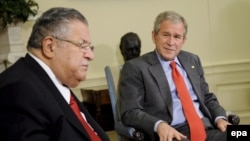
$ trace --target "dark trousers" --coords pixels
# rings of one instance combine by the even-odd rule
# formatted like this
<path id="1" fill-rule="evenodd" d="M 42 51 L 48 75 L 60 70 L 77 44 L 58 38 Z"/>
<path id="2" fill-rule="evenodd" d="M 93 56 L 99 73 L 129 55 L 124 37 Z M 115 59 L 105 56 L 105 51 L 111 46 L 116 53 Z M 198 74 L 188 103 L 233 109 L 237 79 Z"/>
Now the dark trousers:
<path id="1" fill-rule="evenodd" d="M 206 132 L 207 136 L 206 141 L 226 141 L 227 139 L 227 134 L 226 132 L 222 132 L 218 129 L 213 126 L 208 119 L 203 119 L 203 123 L 204 123 L 206 130 Z M 176 126 L 173 127 L 176 129 L 176 130 L 185 135 L 189 138 L 185 140 L 181 140 L 183 141 L 190 141 L 190 137 L 188 124 L 186 123 L 184 123 Z"/>

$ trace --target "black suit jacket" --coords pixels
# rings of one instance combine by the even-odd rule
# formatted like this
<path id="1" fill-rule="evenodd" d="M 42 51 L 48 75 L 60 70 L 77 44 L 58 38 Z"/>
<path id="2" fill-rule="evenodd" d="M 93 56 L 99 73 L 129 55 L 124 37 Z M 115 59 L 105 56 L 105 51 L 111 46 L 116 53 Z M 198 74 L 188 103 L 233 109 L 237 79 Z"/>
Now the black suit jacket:
<path id="1" fill-rule="evenodd" d="M 0 132 L 2 141 L 90 141 L 89 137 L 79 121 L 65 100 L 41 66 L 30 56 L 26 54 L 25 58 L 20 59 L 13 65 L 4 72 L 0 74 Z M 79 100 L 77 100 L 80 109 L 85 115 L 88 122 L 94 129 L 96 133 L 100 136 L 103 141 L 110 141 L 106 134 L 83 106 Z"/>
<path id="2" fill-rule="evenodd" d="M 172 121 L 172 115 L 173 111 L 172 98 L 170 90 L 167 79 L 161 64 L 158 59 L 155 51 L 146 54 L 138 58 L 127 61 L 124 65 L 121 73 L 120 82 L 120 91 L 121 95 L 120 99 L 121 107 L 122 120 L 124 124 L 134 127 L 143 131 L 148 135 L 147 139 L 151 141 L 155 140 L 154 127 L 155 123 L 159 120 L 164 120 L 170 124 Z M 181 51 L 177 57 L 184 68 L 192 85 L 194 90 L 197 95 L 200 105 L 200 109 L 206 118 L 210 119 L 211 123 L 214 123 L 216 116 L 226 116 L 225 110 L 220 106 L 215 95 L 209 92 L 208 83 L 205 81 L 203 69 L 198 56 L 185 51 Z"/>

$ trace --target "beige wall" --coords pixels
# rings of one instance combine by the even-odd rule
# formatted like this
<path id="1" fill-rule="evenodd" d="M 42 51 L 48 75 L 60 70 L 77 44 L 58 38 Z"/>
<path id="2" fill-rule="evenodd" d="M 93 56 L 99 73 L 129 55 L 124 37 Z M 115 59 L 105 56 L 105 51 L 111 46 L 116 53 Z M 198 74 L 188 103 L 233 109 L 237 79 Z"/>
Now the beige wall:
<path id="1" fill-rule="evenodd" d="M 118 48 L 120 37 L 125 33 L 131 31 L 138 33 L 142 41 L 142 53 L 153 50 L 154 46 L 151 39 L 151 32 L 154 20 L 158 13 L 167 10 L 174 10 L 181 14 L 185 17 L 189 24 L 188 39 L 183 49 L 199 54 L 203 63 L 211 89 L 216 92 L 223 104 L 227 108 L 231 109 L 235 103 L 230 102 L 225 102 L 225 93 L 230 93 L 232 98 L 237 98 L 234 92 L 240 90 L 240 96 L 246 96 L 238 100 L 236 104 L 241 104 L 241 100 L 245 100 L 242 108 L 232 109 L 239 113 L 246 110 L 243 114 L 247 118 L 245 122 L 250 124 L 250 105 L 246 104 L 250 102 L 250 46 L 250 42 L 249 38 L 250 28 L 249 24 L 250 22 L 250 0 L 159 0 L 49 0 L 35 0 L 39 3 L 40 9 L 42 12 L 52 7 L 57 6 L 73 7 L 77 9 L 85 15 L 89 21 L 92 40 L 96 47 L 95 52 L 96 57 L 92 62 L 89 70 L 87 80 L 77 88 L 101 86 L 106 85 L 104 70 L 104 66 L 109 65 L 122 64 L 123 62 Z M 34 21 L 28 21 L 23 26 L 23 38 L 25 45 Z M 240 69 L 235 69 L 234 66 L 240 66 Z M 75 89 L 76 93 L 80 95 L 79 91 Z M 232 72 L 230 68 L 234 68 Z"/>
<path id="2" fill-rule="evenodd" d="M 104 77 L 103 67 L 107 65 L 118 64 L 122 64 L 123 61 L 118 48 L 120 37 L 127 32 L 132 31 L 138 33 L 142 41 L 142 53 L 143 53 L 153 50 L 154 48 L 151 38 L 151 33 L 154 19 L 157 14 L 165 10 L 174 10 L 185 16 L 189 24 L 188 39 L 183 49 L 199 54 L 204 65 L 212 65 L 218 63 L 222 63 L 240 61 L 250 61 L 250 48 L 249 46 L 250 42 L 249 38 L 250 28 L 249 26 L 250 18 L 247 13 L 250 13 L 250 1 L 246 0 L 184 0 L 154 0 L 104 0 L 55 0 L 51 1 L 45 0 L 35 0 L 39 3 L 40 9 L 42 12 L 54 6 L 63 6 L 76 8 L 86 16 L 89 21 L 92 40 L 96 47 L 95 54 L 96 55 L 95 59 L 91 64 L 88 75 L 88 79 L 92 79 Z M 30 32 L 33 21 L 29 21 L 23 25 L 23 38 L 25 45 Z"/>
<path id="3" fill-rule="evenodd" d="M 201 55 L 203 61 L 208 63 L 212 61 L 211 56 L 209 52 L 212 52 L 210 39 L 209 16 L 208 17 L 209 7 L 208 2 L 204 0 L 197 0 L 192 2 L 195 4 L 190 4 L 190 1 L 176 0 L 159 0 L 155 1 L 149 0 L 98 0 L 56 0 L 48 2 L 45 0 L 36 0 L 39 4 L 41 12 L 55 6 L 61 6 L 74 7 L 83 13 L 89 21 L 92 40 L 96 47 L 95 52 L 96 57 L 91 64 L 88 75 L 88 79 L 104 77 L 104 73 L 103 69 L 106 65 L 123 63 L 118 47 L 121 36 L 127 32 L 132 31 L 138 33 L 142 41 L 142 53 L 144 53 L 153 50 L 154 48 L 151 38 L 151 33 L 154 20 L 157 14 L 165 10 L 175 10 L 185 16 L 189 24 L 190 30 L 189 28 L 188 40 L 184 48 L 184 49 L 192 51 Z M 24 37 L 25 42 L 30 33 L 30 28 L 34 22 L 25 23 L 23 27 Z"/>
<path id="4" fill-rule="evenodd" d="M 210 20 L 211 30 L 212 46 L 213 54 L 213 58 L 211 63 L 216 62 L 224 62 L 250 60 L 250 39 L 249 41 L 250 26 L 249 28 L 250 17 L 248 14 L 250 11 L 250 0 L 219 0 L 221 1 L 214 0 L 210 0 L 210 14 L 211 22 Z"/>

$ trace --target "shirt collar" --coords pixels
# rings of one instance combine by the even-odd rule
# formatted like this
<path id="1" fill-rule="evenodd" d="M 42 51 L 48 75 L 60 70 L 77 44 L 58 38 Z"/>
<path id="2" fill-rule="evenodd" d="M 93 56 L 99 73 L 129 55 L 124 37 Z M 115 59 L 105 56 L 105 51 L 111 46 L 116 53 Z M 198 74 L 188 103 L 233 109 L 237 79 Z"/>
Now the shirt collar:
<path id="1" fill-rule="evenodd" d="M 171 61 L 165 60 L 164 60 L 160 54 L 159 54 L 157 50 L 155 50 L 156 53 L 159 61 L 160 61 L 162 65 L 164 64 L 169 66 L 172 61 L 171 59 Z M 176 56 L 173 61 L 175 61 L 178 66 L 181 66 L 180 61 L 179 61 L 177 56 Z"/>

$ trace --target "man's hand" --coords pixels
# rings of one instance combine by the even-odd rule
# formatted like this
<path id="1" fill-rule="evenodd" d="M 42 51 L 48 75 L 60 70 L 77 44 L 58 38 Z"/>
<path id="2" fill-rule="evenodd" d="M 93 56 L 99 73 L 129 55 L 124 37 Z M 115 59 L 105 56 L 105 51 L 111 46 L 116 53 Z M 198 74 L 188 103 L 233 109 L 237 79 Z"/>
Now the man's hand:
<path id="1" fill-rule="evenodd" d="M 225 132 L 227 128 L 227 125 L 231 125 L 229 122 L 221 118 L 222 119 L 218 119 L 216 122 L 217 128 L 221 130 L 219 131 Z"/>
<path id="2" fill-rule="evenodd" d="M 186 139 L 187 137 L 179 132 L 175 129 L 165 122 L 162 122 L 158 125 L 157 132 L 160 139 L 160 141 L 173 141 L 173 139 L 175 139 L 179 141 L 179 140 Z"/>

